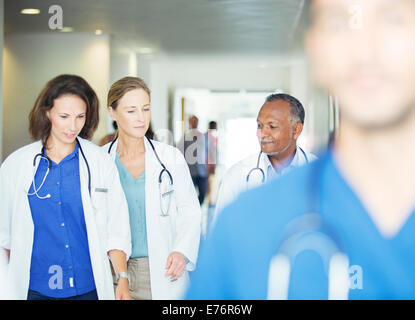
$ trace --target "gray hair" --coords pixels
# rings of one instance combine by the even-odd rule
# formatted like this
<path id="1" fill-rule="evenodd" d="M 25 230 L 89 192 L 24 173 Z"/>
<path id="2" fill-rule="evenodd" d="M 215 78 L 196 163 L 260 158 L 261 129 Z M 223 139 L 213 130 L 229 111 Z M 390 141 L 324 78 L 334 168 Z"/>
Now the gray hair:
<path id="1" fill-rule="evenodd" d="M 290 104 L 291 110 L 290 108 L 291 118 L 292 122 L 295 123 L 302 122 L 300 123 L 304 124 L 305 115 L 305 111 L 303 106 L 299 100 L 292 96 L 287 94 L 280 93 L 278 94 L 272 94 L 267 97 L 265 103 L 266 103 L 278 100 L 282 100 L 287 102 Z"/>

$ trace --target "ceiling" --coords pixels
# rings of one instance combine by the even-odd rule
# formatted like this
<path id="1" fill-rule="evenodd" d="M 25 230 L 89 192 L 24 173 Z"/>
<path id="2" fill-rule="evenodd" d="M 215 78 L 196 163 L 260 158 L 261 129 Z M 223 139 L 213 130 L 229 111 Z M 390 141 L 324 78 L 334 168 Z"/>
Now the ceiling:
<path id="1" fill-rule="evenodd" d="M 120 43 L 134 50 L 143 47 L 149 47 L 157 51 L 173 54 L 283 54 L 292 49 L 301 33 L 302 27 L 302 14 L 305 0 L 5 0 L 5 33 L 57 32 L 48 29 L 48 22 L 51 15 L 47 12 L 50 5 L 59 4 L 63 10 L 63 24 L 74 28 L 74 32 L 82 32 L 93 33 L 97 28 L 110 35 Z M 41 10 L 40 14 L 31 16 L 19 14 L 22 8 L 37 8 Z"/>

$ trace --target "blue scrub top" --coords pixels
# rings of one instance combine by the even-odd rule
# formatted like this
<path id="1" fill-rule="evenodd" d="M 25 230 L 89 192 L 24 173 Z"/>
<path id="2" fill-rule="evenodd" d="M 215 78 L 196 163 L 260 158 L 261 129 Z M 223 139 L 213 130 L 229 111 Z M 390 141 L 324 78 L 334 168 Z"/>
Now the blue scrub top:
<path id="1" fill-rule="evenodd" d="M 60 298 L 71 297 L 84 294 L 95 289 L 95 284 L 90 255 L 87 232 L 81 195 L 79 167 L 79 150 L 77 144 L 75 150 L 58 164 L 52 161 L 50 171 L 43 185 L 37 193 L 41 198 L 50 193 L 50 198 L 40 199 L 35 195 L 28 196 L 34 227 L 33 249 L 31 258 L 30 279 L 29 289 L 49 297 Z M 39 189 L 47 171 L 48 161 L 42 157 L 35 175 L 35 181 L 36 189 Z M 33 184 L 28 192 L 33 194 Z"/>
<path id="2" fill-rule="evenodd" d="M 187 293 L 186 299 L 266 299 L 267 294 L 269 269 L 270 262 L 283 238 L 285 226 L 295 218 L 311 211 L 310 204 L 317 199 L 320 215 L 325 224 L 330 225 L 332 233 L 337 235 L 340 244 L 350 260 L 349 274 L 351 285 L 349 299 L 415 299 L 415 248 L 414 244 L 415 224 L 415 214 L 411 215 L 400 231 L 393 238 L 386 238 L 380 233 L 359 199 L 338 170 L 330 152 L 317 161 L 293 171 L 281 178 L 243 194 L 220 214 L 214 230 L 202 247 L 197 269 L 192 276 L 191 285 Z M 314 251 L 305 251 L 298 255 L 291 271 L 289 294 L 288 299 L 328 299 L 328 280 L 320 257 Z"/>

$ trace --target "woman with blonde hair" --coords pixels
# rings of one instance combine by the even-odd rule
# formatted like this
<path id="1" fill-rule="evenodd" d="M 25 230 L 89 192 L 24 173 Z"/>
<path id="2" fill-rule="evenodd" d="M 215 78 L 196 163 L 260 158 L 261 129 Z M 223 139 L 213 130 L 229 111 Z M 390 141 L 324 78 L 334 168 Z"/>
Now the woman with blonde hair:
<path id="1" fill-rule="evenodd" d="M 111 87 L 108 94 L 108 108 L 111 118 L 118 123 L 118 136 L 114 141 L 103 147 L 113 158 L 117 166 L 129 209 L 132 241 L 132 253 L 128 263 L 128 271 L 131 297 L 135 299 L 181 299 L 188 282 L 188 272 L 195 268 L 200 238 L 200 231 L 201 210 L 191 178 L 187 164 L 179 150 L 169 145 L 149 139 L 146 134 L 150 124 L 151 109 L 150 104 L 150 90 L 142 79 L 134 77 L 125 77 L 115 82 Z"/>

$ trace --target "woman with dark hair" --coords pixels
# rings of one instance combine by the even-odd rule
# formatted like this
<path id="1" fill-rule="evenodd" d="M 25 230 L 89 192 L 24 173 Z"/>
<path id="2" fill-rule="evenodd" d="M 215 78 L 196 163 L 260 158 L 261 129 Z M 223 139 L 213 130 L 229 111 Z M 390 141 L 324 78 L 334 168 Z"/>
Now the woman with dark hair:
<path id="1" fill-rule="evenodd" d="M 49 300 L 70 299 L 77 300 L 114 299 L 110 261 L 120 280 L 115 293 L 115 299 L 130 299 L 127 280 L 124 276 L 127 270 L 126 263 L 131 251 L 131 243 L 127 203 L 120 183 L 117 169 L 110 157 L 97 146 L 88 141 L 92 136 L 98 124 L 99 103 L 95 92 L 83 78 L 73 75 L 61 75 L 49 81 L 38 97 L 29 117 L 29 131 L 35 142 L 21 148 L 13 153 L 5 160 L 0 169 L 0 254 L 7 254 L 7 288 L 10 299 Z"/>

